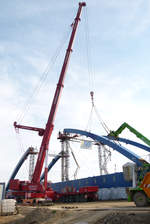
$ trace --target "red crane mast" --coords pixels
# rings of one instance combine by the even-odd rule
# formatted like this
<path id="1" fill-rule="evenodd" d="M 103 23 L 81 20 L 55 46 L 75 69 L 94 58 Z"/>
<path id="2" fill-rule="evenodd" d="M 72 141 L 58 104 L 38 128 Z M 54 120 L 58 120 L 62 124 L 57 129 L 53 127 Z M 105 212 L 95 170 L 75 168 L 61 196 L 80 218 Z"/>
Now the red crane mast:
<path id="1" fill-rule="evenodd" d="M 18 125 L 15 121 L 14 124 L 15 128 L 20 128 L 28 130 L 38 131 L 39 135 L 43 135 L 39 153 L 36 164 L 35 168 L 31 182 L 32 186 L 37 190 L 40 185 L 40 178 L 45 158 L 48 151 L 49 143 L 51 135 L 53 130 L 56 113 L 63 86 L 68 64 L 69 62 L 70 55 L 72 51 L 72 47 L 77 28 L 80 18 L 81 11 L 83 6 L 87 6 L 85 2 L 80 2 L 76 17 L 72 25 L 72 31 L 69 43 L 66 52 L 64 60 L 59 79 L 55 92 L 54 96 L 49 115 L 47 123 L 45 129 L 38 128 L 21 125 Z M 45 168 L 45 191 L 47 188 L 47 168 Z"/>
<path id="2" fill-rule="evenodd" d="M 64 79 L 66 74 L 67 68 L 69 61 L 70 56 L 72 49 L 71 49 L 72 47 L 76 31 L 80 17 L 82 7 L 86 5 L 85 4 L 84 2 L 80 3 L 79 4 L 79 8 L 74 22 L 72 27 L 72 31 L 68 47 L 66 51 L 66 56 L 65 54 L 64 62 L 62 68 L 57 86 L 52 104 L 48 120 L 46 126 L 43 138 L 41 145 L 39 154 L 36 165 L 32 180 L 33 183 L 40 182 L 40 177 L 45 157 L 46 150 L 48 150 L 48 147 L 50 139 L 53 129 L 56 112 L 61 94 L 62 89 L 63 87 Z"/>

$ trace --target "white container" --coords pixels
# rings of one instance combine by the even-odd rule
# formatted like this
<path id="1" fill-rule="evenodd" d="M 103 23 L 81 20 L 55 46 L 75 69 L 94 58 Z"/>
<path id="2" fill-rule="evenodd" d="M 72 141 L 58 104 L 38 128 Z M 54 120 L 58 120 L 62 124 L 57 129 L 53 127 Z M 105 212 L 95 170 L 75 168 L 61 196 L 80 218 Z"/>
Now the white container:
<path id="1" fill-rule="evenodd" d="M 1 209 L 2 205 L 1 207 L 2 201 L 1 199 L 0 201 L 0 217 L 1 215 Z"/>
<path id="2" fill-rule="evenodd" d="M 1 215 L 11 215 L 16 214 L 16 201 L 13 199 L 5 199 L 1 201 Z"/>
<path id="3" fill-rule="evenodd" d="M 135 166 L 137 166 L 133 163 L 129 162 L 123 165 L 123 172 L 124 178 L 126 181 L 130 181 L 133 180 L 133 171 L 135 170 Z"/>

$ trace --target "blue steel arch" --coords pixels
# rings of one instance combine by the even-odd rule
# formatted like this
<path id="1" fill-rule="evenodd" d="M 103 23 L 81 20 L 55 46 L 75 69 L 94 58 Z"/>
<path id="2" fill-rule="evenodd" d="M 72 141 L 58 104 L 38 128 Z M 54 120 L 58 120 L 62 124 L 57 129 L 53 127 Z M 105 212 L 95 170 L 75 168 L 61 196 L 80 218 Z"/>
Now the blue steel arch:
<path id="1" fill-rule="evenodd" d="M 50 171 L 57 161 L 61 158 L 61 154 L 59 152 L 59 154 L 55 156 L 53 160 L 49 163 L 48 168 L 48 173 Z M 45 177 L 45 172 L 43 172 L 40 178 L 40 183 Z"/>
<path id="2" fill-rule="evenodd" d="M 19 170 L 23 164 L 25 160 L 26 160 L 28 156 L 31 152 L 31 150 L 29 147 L 27 150 L 23 155 L 17 164 L 8 182 L 6 188 L 6 193 L 8 191 L 9 187 L 10 180 L 14 179 L 16 176 Z"/>
<path id="3" fill-rule="evenodd" d="M 111 140 L 113 140 L 121 142 L 132 145 L 136 147 L 140 148 L 148 152 L 150 152 L 150 147 L 147 146 L 137 142 L 127 139 L 123 138 L 118 138 L 120 137 L 116 138 L 112 136 L 103 136 Z"/>
<path id="4" fill-rule="evenodd" d="M 150 152 L 150 147 L 147 146 L 136 142 L 128 139 L 122 138 L 117 138 L 117 139 L 112 136 L 104 136 L 104 137 L 109 139 L 112 140 L 117 140 L 117 141 L 132 145 L 145 150 L 146 151 Z M 61 158 L 61 154 L 57 154 L 59 155 L 55 155 L 57 156 L 49 163 L 48 168 L 48 172 L 50 171 L 57 161 Z M 40 178 L 40 182 L 41 181 L 44 179 L 45 175 L 44 171 Z M 66 130 L 68 130 L 67 128 Z"/>
<path id="5" fill-rule="evenodd" d="M 106 145 L 112 148 L 120 153 L 129 159 L 137 164 L 137 166 L 142 166 L 143 162 L 148 163 L 139 156 L 135 154 L 135 153 L 124 147 L 115 143 L 106 137 L 102 136 L 99 136 L 95 134 L 85 131 L 76 129 L 64 129 L 64 133 L 69 134 L 76 134 L 83 135 L 97 141 L 98 142 L 99 142 L 104 145 Z"/>
<path id="6" fill-rule="evenodd" d="M 144 145 L 133 141 L 128 139 L 120 138 L 115 139 L 114 137 L 110 136 L 99 136 L 92 133 L 81 130 L 75 129 L 64 129 L 64 132 L 69 134 L 72 133 L 77 134 L 84 135 L 87 137 L 89 137 L 105 145 L 107 145 L 112 148 L 119 152 L 126 157 L 137 164 L 137 166 L 141 166 L 144 161 L 143 159 L 142 159 L 137 155 L 128 149 L 113 142 L 110 140 L 117 140 L 121 142 L 123 142 L 127 144 L 133 145 L 137 147 L 145 150 L 149 152 L 150 152 L 150 147 Z M 9 183 L 11 179 L 14 179 L 22 165 L 30 153 L 30 147 L 23 155 L 16 166 L 10 178 L 6 187 L 6 192 L 8 191 L 9 187 Z M 50 163 L 48 167 L 48 171 L 50 171 L 55 164 L 61 157 L 61 156 L 59 153 Z M 40 179 L 41 182 L 44 178 L 44 172 Z"/>
<path id="7" fill-rule="evenodd" d="M 13 172 L 7 184 L 6 189 L 6 193 L 9 189 L 10 180 L 13 180 L 15 178 L 21 167 L 31 152 L 31 151 L 30 147 L 23 155 L 17 164 L 14 170 L 13 171 Z M 50 171 L 57 161 L 61 158 L 61 154 L 59 153 L 60 154 L 56 155 L 54 159 L 49 163 L 48 168 L 48 172 Z M 40 182 L 44 179 L 45 175 L 44 171 L 40 178 Z"/>

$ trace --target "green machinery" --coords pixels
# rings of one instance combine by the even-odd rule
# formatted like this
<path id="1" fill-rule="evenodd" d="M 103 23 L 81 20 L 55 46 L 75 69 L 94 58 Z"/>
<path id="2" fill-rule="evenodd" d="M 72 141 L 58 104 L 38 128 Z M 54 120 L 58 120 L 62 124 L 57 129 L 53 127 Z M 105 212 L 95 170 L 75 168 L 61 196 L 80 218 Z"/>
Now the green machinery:
<path id="1" fill-rule="evenodd" d="M 109 135 L 114 137 L 117 138 L 122 132 L 125 128 L 129 129 L 131 132 L 137 136 L 137 138 L 141 139 L 143 142 L 150 146 L 150 140 L 143 135 L 135 129 L 125 122 L 115 131 L 111 131 Z"/>
<path id="2" fill-rule="evenodd" d="M 140 207 L 142 206 L 146 206 L 150 204 L 150 164 L 148 163 L 143 162 L 143 165 L 144 166 L 135 168 L 136 167 L 132 167 L 133 171 L 132 172 L 136 173 L 137 178 L 136 181 L 136 185 L 132 187 L 127 189 L 128 199 L 128 201 L 134 201 L 136 205 L 136 206 Z M 125 122 L 115 131 L 111 131 L 109 134 L 109 136 L 116 138 L 114 139 L 119 139 L 119 136 L 125 128 L 129 129 L 129 131 L 136 135 L 136 137 L 143 141 L 145 143 L 149 146 L 150 146 L 150 140 L 143 135 L 135 129 Z M 131 170 L 131 167 L 130 168 Z"/>

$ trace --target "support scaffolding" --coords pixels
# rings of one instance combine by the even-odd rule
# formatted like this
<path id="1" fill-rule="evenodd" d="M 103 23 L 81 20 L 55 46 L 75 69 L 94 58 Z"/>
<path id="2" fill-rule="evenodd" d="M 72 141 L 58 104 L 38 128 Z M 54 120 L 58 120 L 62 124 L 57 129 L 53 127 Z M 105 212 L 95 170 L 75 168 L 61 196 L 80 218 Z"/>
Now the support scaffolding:
<path id="1" fill-rule="evenodd" d="M 107 165 L 109 160 L 111 160 L 111 152 L 110 150 L 106 148 L 107 147 L 99 143 L 96 143 L 96 144 L 98 147 L 98 153 L 99 165 L 100 175 L 104 175 L 109 173 L 108 172 Z"/>
<path id="2" fill-rule="evenodd" d="M 61 160 L 61 180 L 62 182 L 70 180 L 69 179 L 69 144 L 67 140 L 62 140 L 61 143 L 61 148 L 62 152 L 61 150 L 62 155 Z"/>
<path id="3" fill-rule="evenodd" d="M 35 156 L 37 153 L 37 149 L 36 149 L 32 147 L 30 147 L 31 153 L 30 151 L 29 162 L 29 181 L 33 180 L 32 179 L 33 174 L 35 166 Z"/>
<path id="4" fill-rule="evenodd" d="M 72 155 L 76 163 L 77 167 L 77 172 L 79 167 L 80 167 L 76 160 L 75 156 L 70 146 L 69 141 L 73 141 L 79 143 L 81 143 L 81 140 L 78 135 L 71 136 L 60 132 L 59 133 L 58 139 L 60 139 L 61 145 L 61 151 L 62 155 L 61 162 L 61 178 L 62 182 L 65 181 L 69 180 L 69 148 L 70 148 Z M 99 142 L 95 141 L 96 142 L 92 142 L 92 144 L 96 145 L 98 149 L 98 157 L 99 165 L 100 175 L 108 174 L 108 168 L 107 170 L 108 161 L 112 160 L 111 159 L 111 150 L 107 147 Z M 75 171 L 74 177 L 76 180 L 76 173 Z"/>

